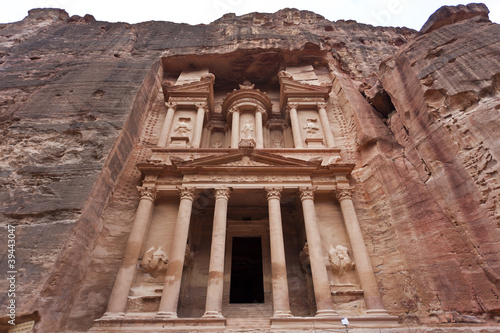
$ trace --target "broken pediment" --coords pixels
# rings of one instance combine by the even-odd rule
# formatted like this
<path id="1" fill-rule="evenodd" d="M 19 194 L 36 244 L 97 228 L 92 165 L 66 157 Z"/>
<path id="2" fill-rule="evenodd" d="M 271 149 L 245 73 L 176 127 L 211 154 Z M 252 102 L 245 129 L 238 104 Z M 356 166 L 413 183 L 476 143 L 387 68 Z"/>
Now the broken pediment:
<path id="1" fill-rule="evenodd" d="M 289 73 L 285 71 L 281 71 L 279 74 L 280 88 L 280 109 L 282 110 L 287 103 L 289 98 L 312 99 L 322 99 L 323 101 L 328 99 L 332 86 L 331 84 L 327 84 L 315 85 L 301 82 L 294 80 L 293 76 Z"/>
<path id="2" fill-rule="evenodd" d="M 163 84 L 163 91 L 165 102 L 174 101 L 177 99 L 190 98 L 195 99 L 199 98 L 203 99 L 208 100 L 209 109 L 213 109 L 213 95 L 214 97 L 213 87 L 215 79 L 215 75 L 208 73 L 200 77 L 199 81 L 191 82 L 179 85 L 173 85 Z"/>

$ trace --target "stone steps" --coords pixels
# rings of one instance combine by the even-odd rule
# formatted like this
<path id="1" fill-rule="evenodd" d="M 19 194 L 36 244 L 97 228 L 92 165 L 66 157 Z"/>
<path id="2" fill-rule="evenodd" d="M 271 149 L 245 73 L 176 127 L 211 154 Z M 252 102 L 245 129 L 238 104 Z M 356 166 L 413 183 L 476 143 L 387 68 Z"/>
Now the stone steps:
<path id="1" fill-rule="evenodd" d="M 248 332 L 252 332 L 247 330 L 251 329 L 255 329 L 259 330 L 264 329 L 270 329 L 271 325 L 270 318 L 227 318 L 226 325 L 226 329 L 231 330 L 240 329 L 244 329 Z"/>

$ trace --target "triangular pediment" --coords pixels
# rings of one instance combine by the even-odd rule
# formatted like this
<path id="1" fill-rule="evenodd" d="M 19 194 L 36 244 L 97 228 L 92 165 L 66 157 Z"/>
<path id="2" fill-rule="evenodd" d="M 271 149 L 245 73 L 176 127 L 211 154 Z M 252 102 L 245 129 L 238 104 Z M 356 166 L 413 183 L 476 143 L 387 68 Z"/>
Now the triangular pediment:
<path id="1" fill-rule="evenodd" d="M 320 162 L 311 162 L 293 158 L 285 157 L 280 155 L 260 152 L 250 152 L 252 153 L 238 151 L 238 152 L 220 155 L 214 155 L 187 161 L 173 163 L 180 169 L 205 167 L 210 169 L 217 168 L 239 168 L 243 167 L 252 169 L 259 168 L 311 168 L 315 168 L 320 165 Z"/>
<path id="2" fill-rule="evenodd" d="M 212 91 L 213 82 L 210 80 L 202 80 L 201 81 L 188 83 L 178 86 L 164 87 L 164 92 L 168 101 L 168 97 L 207 97 Z"/>

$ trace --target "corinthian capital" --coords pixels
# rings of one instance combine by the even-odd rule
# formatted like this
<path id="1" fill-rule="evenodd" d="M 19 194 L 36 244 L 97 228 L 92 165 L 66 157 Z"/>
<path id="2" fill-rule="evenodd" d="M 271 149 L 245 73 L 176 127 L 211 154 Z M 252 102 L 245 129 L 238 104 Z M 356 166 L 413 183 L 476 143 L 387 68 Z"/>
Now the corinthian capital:
<path id="1" fill-rule="evenodd" d="M 226 187 L 221 187 L 223 188 L 219 188 L 215 189 L 215 196 L 216 200 L 219 199 L 224 199 L 228 200 L 229 198 L 230 193 L 230 189 Z"/>
<path id="2" fill-rule="evenodd" d="M 316 189 L 316 187 L 300 187 L 299 190 L 300 192 L 300 196 L 301 200 L 310 199 L 314 200 L 314 193 Z"/>
<path id="3" fill-rule="evenodd" d="M 281 193 L 283 189 L 283 187 L 266 187 L 265 189 L 267 193 L 267 198 L 268 200 L 272 199 L 276 199 L 280 200 L 281 196 Z"/>
<path id="4" fill-rule="evenodd" d="M 155 187 L 151 187 L 137 186 L 137 190 L 139 191 L 141 199 L 145 198 L 154 201 L 156 198 L 157 191 Z"/>
<path id="5" fill-rule="evenodd" d="M 180 195 L 181 200 L 184 199 L 194 200 L 194 199 L 195 193 L 194 195 L 195 190 L 194 188 L 184 187 L 177 187 L 178 190 Z"/>
<path id="6" fill-rule="evenodd" d="M 351 199 L 352 197 L 352 188 L 337 188 L 335 192 L 336 196 L 336 198 L 340 201 L 344 199 Z"/>
<path id="7" fill-rule="evenodd" d="M 299 105 L 299 103 L 295 102 L 288 102 L 287 105 L 288 108 L 291 109 L 297 109 Z"/>
<path id="8" fill-rule="evenodd" d="M 177 103 L 173 102 L 167 102 L 166 101 L 165 106 L 167 106 L 167 108 L 171 108 L 176 109 L 177 107 Z"/>
<path id="9" fill-rule="evenodd" d="M 317 102 L 316 104 L 318 108 L 319 109 L 323 109 L 321 108 L 325 109 L 327 105 L 327 103 L 325 102 Z"/>
<path id="10" fill-rule="evenodd" d="M 195 106 L 199 109 L 205 109 L 203 110 L 207 111 L 207 103 L 205 102 L 198 102 L 194 104 L 196 105 Z"/>

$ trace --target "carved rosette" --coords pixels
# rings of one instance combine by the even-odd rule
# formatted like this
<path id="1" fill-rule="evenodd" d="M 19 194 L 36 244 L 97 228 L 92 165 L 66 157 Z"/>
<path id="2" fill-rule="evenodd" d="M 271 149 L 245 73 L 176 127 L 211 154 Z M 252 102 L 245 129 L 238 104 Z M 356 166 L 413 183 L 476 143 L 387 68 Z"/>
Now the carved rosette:
<path id="1" fill-rule="evenodd" d="M 335 193 L 338 201 L 341 201 L 345 199 L 352 199 L 352 189 L 350 188 L 337 188 Z"/>
<path id="2" fill-rule="evenodd" d="M 226 187 L 222 187 L 224 188 L 219 188 L 215 189 L 215 200 L 222 199 L 228 200 L 230 195 L 230 189 Z"/>
<path id="3" fill-rule="evenodd" d="M 316 187 L 301 187 L 303 188 L 299 188 L 301 201 L 302 200 L 304 200 L 309 199 L 314 200 L 314 193 L 316 189 Z"/>
<path id="4" fill-rule="evenodd" d="M 196 105 L 197 109 L 204 109 L 205 113 L 206 112 L 208 111 L 207 104 L 206 102 L 197 102 L 196 104 L 195 102 L 195 107 Z"/>
<path id="5" fill-rule="evenodd" d="M 157 191 L 155 187 L 137 186 L 137 189 L 140 193 L 141 200 L 144 199 L 148 199 L 152 201 L 154 201 L 156 198 Z"/>
<path id="6" fill-rule="evenodd" d="M 266 187 L 265 189 L 267 193 L 267 200 L 276 199 L 280 200 L 281 198 L 281 193 L 283 189 L 283 187 Z"/>
<path id="7" fill-rule="evenodd" d="M 195 190 L 194 188 L 182 187 L 177 187 L 178 190 L 180 195 L 180 199 L 188 199 L 192 201 L 194 200 L 195 194 Z"/>
<path id="8" fill-rule="evenodd" d="M 327 105 L 327 103 L 325 102 L 317 102 L 316 104 L 319 110 L 320 109 L 325 109 Z"/>
<path id="9" fill-rule="evenodd" d="M 178 104 L 174 102 L 166 102 L 165 105 L 168 108 L 173 108 L 174 110 L 176 109 Z"/>

